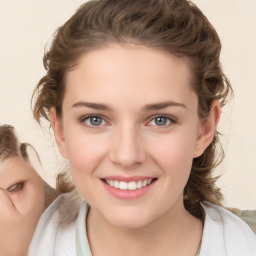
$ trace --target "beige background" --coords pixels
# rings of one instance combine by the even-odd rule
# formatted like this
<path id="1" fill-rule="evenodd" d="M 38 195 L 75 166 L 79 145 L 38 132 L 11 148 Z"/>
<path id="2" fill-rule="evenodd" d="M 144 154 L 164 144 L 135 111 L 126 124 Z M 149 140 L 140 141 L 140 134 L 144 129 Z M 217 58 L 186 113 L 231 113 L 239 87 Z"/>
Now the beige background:
<path id="1" fill-rule="evenodd" d="M 221 58 L 225 73 L 229 78 L 234 88 L 235 98 L 223 111 L 220 129 L 225 135 L 222 140 L 226 155 L 225 162 L 217 169 L 217 174 L 224 174 L 218 183 L 224 192 L 226 205 L 248 209 L 256 209 L 256 96 L 256 45 L 256 0 L 195 0 L 194 2 L 198 5 L 213 24 L 220 36 L 223 45 L 223 49 Z M 53 138 L 48 135 L 48 127 L 42 130 L 33 120 L 30 105 L 31 95 L 34 87 L 44 72 L 42 61 L 43 52 L 45 44 L 51 40 L 51 36 L 56 28 L 69 18 L 83 1 L 79 0 L 46 0 L 42 1 L 30 0 L 0 0 L 0 124 L 7 123 L 15 126 L 22 141 L 29 142 L 33 144 L 41 156 L 43 167 L 42 169 L 34 159 L 33 161 L 40 173 L 49 183 L 54 184 L 54 176 L 61 167 L 62 160 L 59 156 L 53 142 Z"/>

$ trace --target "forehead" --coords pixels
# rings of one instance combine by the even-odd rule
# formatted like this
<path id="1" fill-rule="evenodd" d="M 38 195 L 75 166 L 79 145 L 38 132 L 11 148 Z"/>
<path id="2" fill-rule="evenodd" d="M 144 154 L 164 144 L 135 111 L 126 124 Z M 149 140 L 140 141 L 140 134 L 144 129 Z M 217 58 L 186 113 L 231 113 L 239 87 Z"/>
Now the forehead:
<path id="1" fill-rule="evenodd" d="M 20 156 L 18 157 L 10 157 L 2 161 L 0 161 L 0 187 L 3 187 L 12 183 L 13 182 L 25 180 L 30 179 L 36 175 L 36 173 L 32 166 L 28 163 Z"/>
<path id="2" fill-rule="evenodd" d="M 106 47 L 93 50 L 83 55 L 80 59 L 77 66 L 66 75 L 66 94 L 63 101 L 68 96 L 71 101 L 82 99 L 83 92 L 86 93 L 86 97 L 93 97 L 97 96 L 99 100 L 105 100 L 109 97 L 114 96 L 124 98 L 133 97 L 134 101 L 138 98 L 150 99 L 158 101 L 157 97 L 162 98 L 158 100 L 167 100 L 169 98 L 164 99 L 167 95 L 178 101 L 183 100 L 184 96 L 189 96 L 193 90 L 191 72 L 186 58 L 177 57 L 169 53 L 143 46 L 128 45 L 124 46 L 118 45 L 110 45 Z"/>

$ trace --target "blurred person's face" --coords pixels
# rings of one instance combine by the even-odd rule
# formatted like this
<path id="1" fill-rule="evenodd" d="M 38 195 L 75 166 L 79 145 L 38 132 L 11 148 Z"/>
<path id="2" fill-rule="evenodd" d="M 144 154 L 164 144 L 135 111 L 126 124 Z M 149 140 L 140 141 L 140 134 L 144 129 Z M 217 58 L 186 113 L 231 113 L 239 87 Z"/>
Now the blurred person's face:
<path id="1" fill-rule="evenodd" d="M 18 157 L 12 157 L 0 162 L 0 238 L 1 236 L 0 243 L 1 255 L 10 256 L 22 256 L 26 255 L 29 244 L 31 240 L 38 221 L 44 209 L 45 196 L 44 187 L 44 183 L 43 181 L 31 165 L 20 156 Z"/>

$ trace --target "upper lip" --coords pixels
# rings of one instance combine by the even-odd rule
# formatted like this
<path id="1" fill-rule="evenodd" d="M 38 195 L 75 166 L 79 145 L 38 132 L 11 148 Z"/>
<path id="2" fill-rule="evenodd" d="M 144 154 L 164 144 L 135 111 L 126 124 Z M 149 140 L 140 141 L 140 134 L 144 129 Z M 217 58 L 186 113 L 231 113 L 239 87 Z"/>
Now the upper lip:
<path id="1" fill-rule="evenodd" d="M 112 180 L 123 181 L 127 182 L 134 181 L 142 181 L 151 179 L 155 179 L 157 177 L 149 176 L 132 176 L 128 177 L 120 176 L 105 176 L 107 177 L 103 177 L 102 179 L 107 180 Z"/>

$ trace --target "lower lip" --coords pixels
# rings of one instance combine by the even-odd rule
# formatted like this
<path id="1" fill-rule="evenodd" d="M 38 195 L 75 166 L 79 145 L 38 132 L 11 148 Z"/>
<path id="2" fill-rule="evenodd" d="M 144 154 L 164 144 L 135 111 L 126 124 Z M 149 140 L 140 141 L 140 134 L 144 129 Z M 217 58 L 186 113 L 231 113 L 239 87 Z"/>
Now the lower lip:
<path id="1" fill-rule="evenodd" d="M 157 181 L 154 181 L 150 184 L 145 187 L 139 189 L 133 190 L 124 190 L 118 189 L 114 187 L 110 186 L 103 181 L 102 182 L 103 184 L 106 189 L 109 193 L 117 198 L 122 199 L 136 199 L 141 197 L 145 194 L 153 187 L 156 182 Z"/>

